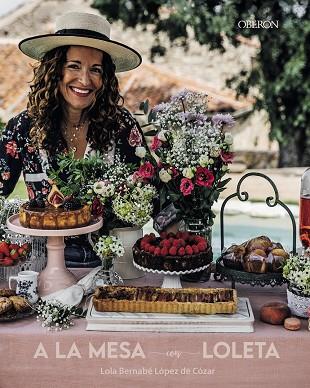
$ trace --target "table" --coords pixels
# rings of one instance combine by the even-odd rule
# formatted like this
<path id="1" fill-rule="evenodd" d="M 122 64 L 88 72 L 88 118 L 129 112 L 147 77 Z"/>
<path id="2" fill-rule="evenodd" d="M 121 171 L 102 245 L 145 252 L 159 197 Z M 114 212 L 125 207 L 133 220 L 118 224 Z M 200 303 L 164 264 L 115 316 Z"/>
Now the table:
<path id="1" fill-rule="evenodd" d="M 263 323 L 258 320 L 260 306 L 268 301 L 286 301 L 286 292 L 284 287 L 270 288 L 256 288 L 240 285 L 237 287 L 239 296 L 249 296 L 256 320 L 254 333 L 149 333 L 85 332 L 86 322 L 81 319 L 75 321 L 75 326 L 69 330 L 61 333 L 49 332 L 39 326 L 34 317 L 8 324 L 0 324 L 0 388 L 64 388 L 139 387 L 182 387 L 187 388 L 191 386 L 230 387 L 256 387 L 281 388 L 294 386 L 304 388 L 309 386 L 310 333 L 307 329 L 307 321 L 303 319 L 301 331 L 291 333 L 280 326 L 274 326 Z M 134 285 L 149 284 L 159 286 L 163 280 L 160 275 L 147 274 L 145 277 L 129 282 Z M 222 286 L 222 283 L 211 281 L 202 286 Z M 183 285 L 198 286 L 188 283 Z"/>

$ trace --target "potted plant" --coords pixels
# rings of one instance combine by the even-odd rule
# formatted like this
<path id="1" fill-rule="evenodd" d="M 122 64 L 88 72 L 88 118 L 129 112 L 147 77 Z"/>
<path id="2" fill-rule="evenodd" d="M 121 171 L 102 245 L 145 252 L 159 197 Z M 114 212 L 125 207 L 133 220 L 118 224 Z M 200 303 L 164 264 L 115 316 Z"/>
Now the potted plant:
<path id="1" fill-rule="evenodd" d="M 299 256 L 295 255 L 291 255 L 284 265 L 283 270 L 283 276 L 288 282 L 287 296 L 288 300 L 288 304 L 293 314 L 302 317 L 308 317 L 307 312 L 310 307 L 310 257 L 305 255 Z"/>

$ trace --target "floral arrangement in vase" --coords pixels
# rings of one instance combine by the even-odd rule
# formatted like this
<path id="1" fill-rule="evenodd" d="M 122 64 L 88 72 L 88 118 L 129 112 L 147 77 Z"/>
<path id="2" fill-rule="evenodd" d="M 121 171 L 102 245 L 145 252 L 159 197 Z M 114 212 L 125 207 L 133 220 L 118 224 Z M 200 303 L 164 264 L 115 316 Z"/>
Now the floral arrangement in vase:
<path id="1" fill-rule="evenodd" d="M 58 170 L 49 170 L 49 177 L 53 180 L 64 195 L 69 196 L 71 195 L 91 205 L 93 216 L 104 215 L 104 222 L 109 225 L 109 230 L 115 227 L 132 226 L 136 226 L 141 227 L 148 222 L 152 215 L 153 209 L 153 203 L 158 194 L 156 189 L 152 182 L 152 176 L 146 178 L 144 174 L 140 175 L 141 166 L 137 166 L 123 162 L 118 155 L 115 155 L 115 159 L 113 164 L 106 161 L 101 153 L 98 152 L 85 158 L 78 160 L 74 159 L 73 154 L 60 155 L 58 158 Z"/>
<path id="2" fill-rule="evenodd" d="M 283 277 L 289 282 L 289 287 L 295 290 L 299 293 L 304 296 L 309 297 L 310 302 L 310 258 L 306 256 L 297 256 L 291 255 L 287 260 L 283 268 Z"/>
<path id="3" fill-rule="evenodd" d="M 122 241 L 118 237 L 112 236 L 101 236 L 95 245 L 94 250 L 102 261 L 102 267 L 93 278 L 92 284 L 93 290 L 98 286 L 123 284 L 122 278 L 116 273 L 114 269 L 115 259 L 124 255 L 125 251 Z"/>
<path id="4" fill-rule="evenodd" d="M 307 317 L 307 311 L 310 307 L 310 257 L 305 255 L 299 256 L 295 255 L 291 255 L 287 260 L 283 268 L 283 276 L 288 282 L 287 296 L 288 298 L 288 304 L 293 314 L 304 317 Z"/>
<path id="5" fill-rule="evenodd" d="M 114 236 L 101 236 L 95 245 L 94 248 L 95 251 L 101 259 L 103 261 L 115 258 L 115 257 L 119 257 L 124 255 L 125 251 L 121 240 L 118 238 Z"/>
<path id="6" fill-rule="evenodd" d="M 150 163 L 156 170 L 156 174 L 160 183 L 159 189 L 161 206 L 167 201 L 172 202 L 183 218 L 202 219 L 209 225 L 213 224 L 214 214 L 211 209 L 212 205 L 216 201 L 230 179 L 223 179 L 233 159 L 232 146 L 234 140 L 230 132 L 224 132 L 223 128 L 234 126 L 234 118 L 229 114 L 217 114 L 210 117 L 207 111 L 207 94 L 184 90 L 171 98 L 168 102 L 157 105 L 149 113 L 148 118 L 149 124 L 153 124 L 155 131 L 150 131 L 154 136 L 150 147 L 155 155 L 155 163 L 150 159 L 145 163 Z M 145 113 L 148 113 L 148 102 L 140 104 Z M 150 158 L 146 154 L 145 159 Z"/>

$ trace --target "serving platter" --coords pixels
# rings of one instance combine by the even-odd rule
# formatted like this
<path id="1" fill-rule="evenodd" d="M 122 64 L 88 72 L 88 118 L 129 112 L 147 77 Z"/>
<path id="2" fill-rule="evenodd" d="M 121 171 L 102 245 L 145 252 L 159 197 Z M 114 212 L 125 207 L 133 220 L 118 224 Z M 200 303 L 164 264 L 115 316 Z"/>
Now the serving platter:
<path id="1" fill-rule="evenodd" d="M 96 312 L 91 299 L 88 309 L 86 318 L 87 322 L 86 330 L 93 331 L 110 331 L 157 332 L 254 332 L 254 317 L 250 302 L 248 298 L 242 297 L 238 299 L 238 306 L 236 314 L 217 314 L 213 315 L 195 314 L 171 314 L 149 313 Z"/>

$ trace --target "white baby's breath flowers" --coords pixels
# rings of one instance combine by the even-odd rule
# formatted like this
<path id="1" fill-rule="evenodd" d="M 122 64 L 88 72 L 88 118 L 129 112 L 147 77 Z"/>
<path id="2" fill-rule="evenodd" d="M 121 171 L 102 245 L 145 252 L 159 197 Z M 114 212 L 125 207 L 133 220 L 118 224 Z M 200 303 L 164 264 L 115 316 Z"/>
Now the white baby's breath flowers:
<path id="1" fill-rule="evenodd" d="M 215 144 L 214 146 L 213 144 L 210 150 L 210 156 L 213 157 L 217 158 L 220 154 L 220 149 L 219 145 Z"/>
<path id="2" fill-rule="evenodd" d="M 159 172 L 159 177 L 161 181 L 165 183 L 169 182 L 172 178 L 170 174 L 164 169 L 161 169 Z"/>
<path id="3" fill-rule="evenodd" d="M 146 148 L 142 146 L 138 146 L 140 147 L 136 147 L 135 151 L 135 155 L 142 159 L 143 158 L 145 157 L 146 153 Z"/>

